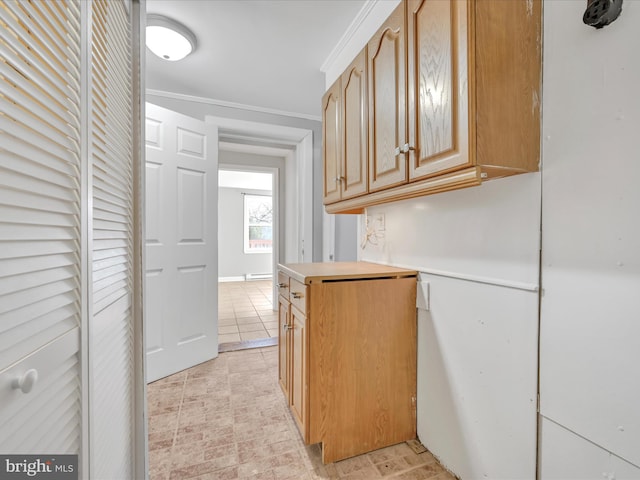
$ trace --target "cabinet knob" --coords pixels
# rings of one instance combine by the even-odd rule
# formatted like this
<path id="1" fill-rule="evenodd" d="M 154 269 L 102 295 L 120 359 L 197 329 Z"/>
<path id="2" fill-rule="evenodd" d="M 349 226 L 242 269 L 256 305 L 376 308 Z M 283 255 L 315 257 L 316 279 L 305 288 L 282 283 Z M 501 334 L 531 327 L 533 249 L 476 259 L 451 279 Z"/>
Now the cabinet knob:
<path id="1" fill-rule="evenodd" d="M 403 154 L 404 153 L 409 153 L 407 152 L 412 151 L 416 149 L 408 144 L 410 143 L 405 143 L 402 149 Z"/>
<path id="2" fill-rule="evenodd" d="M 403 146 L 395 148 L 395 156 L 398 156 L 403 153 L 408 153 L 415 150 L 415 148 L 411 146 L 407 143 L 406 142 Z"/>
<path id="3" fill-rule="evenodd" d="M 286 286 L 286 284 L 284 283 L 278 283 L 277 286 L 279 288 L 285 288 Z"/>
<path id="4" fill-rule="evenodd" d="M 285 324 L 283 326 L 283 331 L 285 331 L 285 332 L 292 329 L 293 327 L 289 325 Z"/>
<path id="5" fill-rule="evenodd" d="M 303 295 L 299 292 L 292 292 L 292 294 L 293 298 L 298 299 L 302 298 Z"/>
<path id="6" fill-rule="evenodd" d="M 36 369 L 30 369 L 25 372 L 22 376 L 13 380 L 12 385 L 12 389 L 19 389 L 25 394 L 30 393 L 38 379 L 38 373 Z"/>

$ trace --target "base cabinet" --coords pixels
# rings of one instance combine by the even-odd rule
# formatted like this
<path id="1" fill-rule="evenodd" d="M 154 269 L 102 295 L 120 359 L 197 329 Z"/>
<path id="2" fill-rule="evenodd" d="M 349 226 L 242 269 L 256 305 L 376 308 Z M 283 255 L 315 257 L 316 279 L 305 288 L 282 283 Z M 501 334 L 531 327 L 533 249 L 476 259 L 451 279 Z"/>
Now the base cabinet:
<path id="1" fill-rule="evenodd" d="M 280 295 L 280 366 L 281 386 L 306 444 L 322 443 L 323 463 L 329 463 L 415 438 L 416 434 L 415 400 L 416 390 L 416 294 L 417 272 L 363 262 L 328 263 L 279 265 L 279 276 L 288 277 L 289 298 Z"/>

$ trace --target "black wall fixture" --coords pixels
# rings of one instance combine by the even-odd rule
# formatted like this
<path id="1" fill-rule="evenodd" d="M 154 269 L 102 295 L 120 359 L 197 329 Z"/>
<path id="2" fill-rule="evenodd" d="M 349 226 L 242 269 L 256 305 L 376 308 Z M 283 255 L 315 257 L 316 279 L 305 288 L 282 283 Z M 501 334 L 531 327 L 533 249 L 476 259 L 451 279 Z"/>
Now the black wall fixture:
<path id="1" fill-rule="evenodd" d="M 588 0 L 587 8 L 583 16 L 583 22 L 587 25 L 593 26 L 594 28 L 599 29 L 611 23 L 617 19 L 622 9 L 623 0 Z"/>

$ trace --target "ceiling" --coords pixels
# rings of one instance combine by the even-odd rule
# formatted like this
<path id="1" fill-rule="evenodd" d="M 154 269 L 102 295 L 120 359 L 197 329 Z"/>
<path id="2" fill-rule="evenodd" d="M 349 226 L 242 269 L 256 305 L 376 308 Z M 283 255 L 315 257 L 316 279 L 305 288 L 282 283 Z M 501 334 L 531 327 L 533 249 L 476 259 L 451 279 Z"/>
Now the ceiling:
<path id="1" fill-rule="evenodd" d="M 183 60 L 171 62 L 160 59 L 147 50 L 146 88 L 150 89 L 200 97 L 217 102 L 237 104 L 265 111 L 275 111 L 307 118 L 319 119 L 321 114 L 321 98 L 325 90 L 324 74 L 320 69 L 365 4 L 372 0 L 147 0 L 147 13 L 159 14 L 172 18 L 190 29 L 197 37 L 198 45 L 195 52 Z"/>

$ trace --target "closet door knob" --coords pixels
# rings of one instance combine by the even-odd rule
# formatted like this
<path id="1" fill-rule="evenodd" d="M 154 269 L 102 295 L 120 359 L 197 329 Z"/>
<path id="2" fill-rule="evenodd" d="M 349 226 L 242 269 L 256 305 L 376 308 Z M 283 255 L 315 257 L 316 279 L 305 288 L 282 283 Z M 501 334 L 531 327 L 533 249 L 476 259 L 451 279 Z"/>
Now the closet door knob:
<path id="1" fill-rule="evenodd" d="M 25 394 L 30 393 L 38 379 L 38 373 L 36 369 L 30 369 L 21 376 L 13 380 L 12 385 L 12 389 L 19 389 Z"/>

